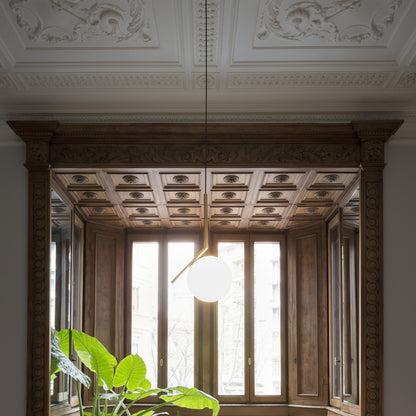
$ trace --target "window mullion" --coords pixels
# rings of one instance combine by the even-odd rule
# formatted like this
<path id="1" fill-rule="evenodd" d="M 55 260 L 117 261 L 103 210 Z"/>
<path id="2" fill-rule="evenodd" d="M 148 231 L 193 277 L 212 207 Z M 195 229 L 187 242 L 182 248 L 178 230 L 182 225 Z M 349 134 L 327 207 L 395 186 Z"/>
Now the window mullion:
<path id="1" fill-rule="evenodd" d="M 167 337 L 168 325 L 168 298 L 167 277 L 168 269 L 167 271 L 168 259 L 167 241 L 165 236 L 163 236 L 160 242 L 159 263 L 159 277 L 158 312 L 158 358 L 158 373 L 159 385 L 163 387 L 167 386 L 167 343 L 168 335 Z"/>
<path id="2" fill-rule="evenodd" d="M 248 391 L 248 400 L 253 403 L 254 397 L 255 368 L 254 353 L 254 335 L 255 337 L 254 328 L 254 256 L 253 243 L 251 233 L 245 246 L 245 269 L 246 291 L 246 297 L 245 301 L 247 306 L 246 308 L 246 335 L 247 339 L 246 344 L 248 350 L 248 354 L 246 358 L 246 364 L 247 382 L 246 391 Z"/>

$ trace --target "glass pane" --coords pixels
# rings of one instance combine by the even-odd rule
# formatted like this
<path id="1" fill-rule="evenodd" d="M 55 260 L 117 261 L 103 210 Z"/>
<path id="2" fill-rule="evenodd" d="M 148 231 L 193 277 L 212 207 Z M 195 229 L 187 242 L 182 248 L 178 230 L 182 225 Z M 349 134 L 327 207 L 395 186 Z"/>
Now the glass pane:
<path id="1" fill-rule="evenodd" d="M 331 310 L 332 326 L 331 330 L 332 334 L 332 355 L 331 359 L 332 363 L 332 397 L 340 398 L 340 370 L 341 366 L 340 355 L 341 347 L 340 336 L 341 338 L 340 329 L 340 310 L 341 306 L 340 293 L 339 256 L 339 251 L 340 247 L 339 240 L 339 228 L 337 224 L 330 230 L 330 249 L 331 271 Z"/>
<path id="2" fill-rule="evenodd" d="M 223 395 L 245 395 L 244 371 L 245 373 L 244 346 L 245 323 L 244 314 L 244 242 L 220 242 L 218 245 L 218 257 L 226 262 L 232 272 L 232 286 L 227 296 L 218 302 L 218 394 Z"/>
<path id="3" fill-rule="evenodd" d="M 140 355 L 143 359 L 147 368 L 147 377 L 153 386 L 157 386 L 158 352 L 158 278 L 159 246 L 158 242 L 133 242 L 132 270 L 132 312 L 131 353 Z"/>
<path id="4" fill-rule="evenodd" d="M 189 387 L 194 386 L 194 296 L 188 291 L 186 275 L 183 276 L 173 284 L 169 282 L 194 258 L 194 242 L 170 242 L 168 245 L 168 359 L 167 366 L 168 386 L 185 386 Z"/>
<path id="5" fill-rule="evenodd" d="M 71 236 L 72 216 L 70 208 L 65 204 L 56 192 L 52 190 L 51 197 L 51 234 L 50 257 L 50 325 L 58 331 L 70 328 L 71 322 L 71 292 L 73 289 L 71 279 L 71 247 L 72 243 Z M 70 388 L 69 376 L 59 371 L 55 380 L 50 385 L 51 404 L 66 403 L 69 401 L 69 386 Z"/>
<path id="6" fill-rule="evenodd" d="M 343 401 L 356 404 L 358 403 L 358 318 L 357 301 L 358 297 L 357 290 L 357 267 L 355 243 L 358 235 L 351 229 L 343 229 L 344 235 L 342 249 L 342 276 L 343 286 L 342 295 L 343 343 Z"/>
<path id="7" fill-rule="evenodd" d="M 255 395 L 281 395 L 281 306 L 280 302 L 281 298 L 280 293 L 281 289 L 280 272 L 280 244 L 277 242 L 256 242 L 254 245 L 254 314 L 255 384 L 254 389 Z"/>

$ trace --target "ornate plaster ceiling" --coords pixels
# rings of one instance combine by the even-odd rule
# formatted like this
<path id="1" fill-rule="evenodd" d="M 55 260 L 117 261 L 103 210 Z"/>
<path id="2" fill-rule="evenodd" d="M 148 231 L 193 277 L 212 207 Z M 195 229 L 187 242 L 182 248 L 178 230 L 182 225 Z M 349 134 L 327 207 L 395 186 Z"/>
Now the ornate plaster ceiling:
<path id="1" fill-rule="evenodd" d="M 275 120 L 302 117 L 307 120 L 331 118 L 331 114 L 337 114 L 335 118 L 372 117 L 402 117 L 416 121 L 416 3 L 412 0 L 208 0 L 209 113 L 212 119 L 228 119 Z M 180 119 L 201 121 L 204 101 L 204 0 L 6 0 L 0 3 L 0 119 L 23 117 L 102 117 L 111 115 L 120 119 L 151 120 Z"/>

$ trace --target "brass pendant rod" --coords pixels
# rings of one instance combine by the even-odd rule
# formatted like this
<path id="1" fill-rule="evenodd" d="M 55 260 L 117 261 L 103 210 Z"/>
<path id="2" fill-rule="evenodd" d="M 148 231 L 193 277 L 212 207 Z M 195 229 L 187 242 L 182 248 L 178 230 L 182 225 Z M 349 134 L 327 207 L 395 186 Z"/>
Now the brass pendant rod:
<path id="1" fill-rule="evenodd" d="M 208 207 L 207 184 L 207 151 L 208 135 L 207 131 L 208 119 L 208 82 L 207 78 L 208 72 L 208 47 L 207 43 L 208 31 L 208 11 L 207 0 L 205 0 L 205 100 L 204 123 L 204 145 L 203 149 L 204 161 L 204 217 L 203 240 L 203 247 L 197 254 L 176 276 L 170 283 L 173 283 L 187 270 L 209 250 L 209 242 Z"/>

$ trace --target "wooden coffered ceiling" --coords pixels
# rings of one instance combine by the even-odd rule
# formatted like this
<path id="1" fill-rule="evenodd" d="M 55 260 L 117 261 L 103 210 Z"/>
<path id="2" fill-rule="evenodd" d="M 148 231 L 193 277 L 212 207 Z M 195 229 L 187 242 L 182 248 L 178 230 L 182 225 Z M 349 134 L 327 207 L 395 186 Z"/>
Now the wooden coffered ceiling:
<path id="1" fill-rule="evenodd" d="M 357 224 L 359 212 L 358 170 L 353 168 L 341 169 L 219 169 L 207 170 L 207 183 L 209 210 L 209 225 L 212 230 L 233 231 L 244 230 L 263 231 L 282 230 L 326 219 L 340 206 L 345 208 L 343 213 L 352 226 Z M 80 170 L 58 169 L 54 175 L 56 181 L 66 190 L 85 219 L 92 222 L 99 222 L 118 227 L 148 230 L 176 229 L 181 230 L 200 230 L 203 225 L 203 194 L 205 178 L 203 169 L 188 168 L 184 169 L 108 170 Z"/>

